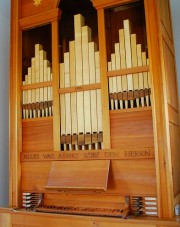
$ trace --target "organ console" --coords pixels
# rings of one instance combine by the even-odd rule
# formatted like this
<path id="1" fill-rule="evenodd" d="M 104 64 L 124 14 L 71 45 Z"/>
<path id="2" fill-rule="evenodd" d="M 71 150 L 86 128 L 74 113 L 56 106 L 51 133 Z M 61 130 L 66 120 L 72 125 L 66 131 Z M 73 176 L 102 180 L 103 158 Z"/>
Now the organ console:
<path id="1" fill-rule="evenodd" d="M 0 219 L 5 227 L 18 226 L 27 227 L 38 226 L 104 226 L 145 226 L 149 227 L 178 226 L 178 221 L 174 218 L 173 207 L 180 202 L 179 195 L 180 184 L 178 178 L 179 170 L 179 127 L 176 80 L 173 43 L 168 0 L 108 0 L 104 1 L 94 0 L 73 1 L 69 0 L 46 0 L 38 1 L 12 1 L 11 80 L 11 85 L 10 102 L 12 111 L 10 116 L 11 140 L 10 150 L 11 154 L 10 167 L 10 209 L 0 209 Z M 5 223 L 4 215 L 10 220 Z"/>

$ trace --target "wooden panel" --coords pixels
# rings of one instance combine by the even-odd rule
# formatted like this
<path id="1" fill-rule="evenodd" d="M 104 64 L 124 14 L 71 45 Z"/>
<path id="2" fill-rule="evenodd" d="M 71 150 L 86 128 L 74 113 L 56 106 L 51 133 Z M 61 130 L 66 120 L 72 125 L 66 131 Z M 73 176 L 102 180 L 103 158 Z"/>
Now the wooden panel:
<path id="1" fill-rule="evenodd" d="M 170 122 L 176 125 L 179 125 L 180 119 L 179 120 L 178 110 L 175 110 L 172 106 L 168 105 L 168 110 L 169 122 Z"/>
<path id="2" fill-rule="evenodd" d="M 156 185 L 155 168 L 155 164 L 154 160 L 147 160 L 143 159 L 145 160 L 135 160 L 137 161 L 131 160 L 118 160 L 120 161 L 115 160 L 111 161 L 111 165 L 109 177 L 108 190 L 109 193 L 118 193 L 126 195 L 156 195 Z"/>
<path id="3" fill-rule="evenodd" d="M 29 162 L 31 163 L 23 163 L 21 164 L 22 172 L 22 191 L 33 192 L 43 192 L 44 188 L 44 185 L 46 185 L 48 180 L 48 175 L 50 170 L 51 164 L 51 162 L 37 163 L 39 162 L 35 163 Z"/>
<path id="4" fill-rule="evenodd" d="M 163 41 L 163 45 L 164 61 L 165 72 L 166 82 L 167 96 L 167 100 L 170 105 L 177 110 L 178 108 L 178 100 L 177 85 L 177 81 L 175 68 L 174 57 L 167 45 L 165 41 Z"/>
<path id="5" fill-rule="evenodd" d="M 22 149 L 24 152 L 39 151 L 52 151 L 53 149 L 53 122 L 52 118 L 42 118 L 42 120 L 39 119 L 37 120 L 23 121 L 22 124 L 22 141 L 23 141 L 22 145 Z"/>
<path id="6" fill-rule="evenodd" d="M 83 216 L 61 215 L 50 217 L 51 216 L 46 214 L 44 215 L 31 215 L 29 216 L 24 214 L 19 214 L 17 215 L 13 215 L 13 227 L 19 227 L 19 226 L 23 227 L 27 227 L 24 223 L 25 220 L 27 224 L 28 222 L 28 227 L 34 227 L 34 226 L 43 227 L 48 223 L 48 226 L 55 227 L 60 227 L 58 226 L 65 227 L 70 227 L 68 226 L 75 227 L 80 227 L 78 226 L 85 227 L 93 227 L 91 226 L 98 227 L 149 227 L 156 227 L 156 223 L 152 224 L 149 221 L 146 225 L 144 221 L 142 223 L 135 220 L 136 221 L 126 219 L 126 220 L 121 219 L 117 218 L 109 218 L 89 217 Z"/>
<path id="7" fill-rule="evenodd" d="M 11 227 L 12 226 L 11 221 L 11 215 L 7 213 L 3 213 L 1 214 L 0 212 L 0 226 L 3 227 Z"/>
<path id="8" fill-rule="evenodd" d="M 55 215 L 44 213 L 33 212 L 31 211 L 18 210 L 18 212 L 14 212 L 11 208 L 2 209 L 1 207 L 0 211 L 0 215 L 5 214 L 11 216 L 12 221 L 12 225 L 8 226 L 7 225 L 3 226 L 5 219 L 1 223 L 1 227 L 9 227 L 13 225 L 13 227 L 32 227 L 30 226 L 37 227 L 43 227 L 47 226 L 56 227 L 62 226 L 60 227 L 80 227 L 78 226 L 87 227 L 115 227 L 179 227 L 179 223 L 178 218 L 166 219 L 162 219 L 154 217 L 140 217 L 142 218 L 136 217 L 131 217 L 127 219 L 114 218 L 89 216 L 75 215 L 60 215 L 62 214 Z"/>
<path id="9" fill-rule="evenodd" d="M 170 38 L 172 39 L 172 34 L 171 21 L 170 8 L 169 4 L 169 0 L 159 0 L 159 4 L 160 8 L 159 6 L 161 20 Z"/>
<path id="10" fill-rule="evenodd" d="M 153 137 L 152 118 L 152 114 L 151 109 L 145 108 L 141 110 L 140 108 L 132 111 L 111 111 L 110 114 L 110 118 L 111 140 L 112 148 L 129 147 L 153 147 Z"/>
<path id="11" fill-rule="evenodd" d="M 78 190 L 80 191 L 85 190 L 106 191 L 107 189 L 108 178 L 110 161 L 108 160 L 92 160 L 90 161 L 53 161 L 51 167 L 51 169 L 49 175 L 47 184 L 45 187 L 46 189 L 71 190 Z"/>
<path id="12" fill-rule="evenodd" d="M 180 146 L 180 128 L 178 126 L 171 123 L 170 123 L 169 127 L 170 131 L 170 144 L 171 148 L 172 164 L 173 183 L 173 185 L 174 197 L 178 195 L 179 192 L 180 194 L 180 182 L 179 178 L 180 174 L 180 154 L 179 150 Z"/>
<path id="13" fill-rule="evenodd" d="M 42 13 L 42 12 L 50 10 L 56 7 L 59 0 L 33 0 L 35 1 L 31 0 L 21 0 L 21 18 L 27 17 L 37 14 Z"/>
<path id="14" fill-rule="evenodd" d="M 113 193 L 121 195 L 156 195 L 156 189 L 155 168 L 155 164 L 153 159 L 147 160 L 149 159 L 145 159 L 139 160 L 111 160 L 110 171 L 109 175 L 107 192 L 103 192 L 103 194 L 111 194 Z M 51 165 L 51 162 L 22 162 L 22 191 L 31 191 L 48 192 L 44 187 L 48 181 L 48 177 Z M 54 190 L 54 193 L 57 193 L 57 191 Z M 90 193 L 92 192 L 87 192 Z"/>
<path id="15" fill-rule="evenodd" d="M 115 209 L 119 209 L 120 205 L 120 204 L 124 203 L 125 205 L 125 198 L 124 196 L 114 195 L 104 195 L 99 193 L 95 193 L 88 195 L 83 195 L 75 194 L 67 196 L 67 194 L 63 193 L 57 193 L 59 194 L 51 193 L 45 193 L 43 199 L 43 205 L 48 206 L 64 206 L 68 207 L 72 206 L 77 207 L 83 207 L 104 208 Z"/>

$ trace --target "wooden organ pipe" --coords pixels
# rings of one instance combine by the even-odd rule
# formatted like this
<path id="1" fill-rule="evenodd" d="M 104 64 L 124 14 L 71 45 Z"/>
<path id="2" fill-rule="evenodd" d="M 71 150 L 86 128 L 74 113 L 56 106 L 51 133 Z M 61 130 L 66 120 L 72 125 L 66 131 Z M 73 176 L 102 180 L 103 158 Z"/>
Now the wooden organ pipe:
<path id="1" fill-rule="evenodd" d="M 131 34 L 130 24 L 130 20 L 123 20 L 123 28 L 119 30 L 119 43 L 114 44 L 115 53 L 111 53 L 111 60 L 108 64 L 108 74 L 107 72 L 109 83 L 109 97 L 110 109 L 113 110 L 127 108 L 142 107 L 151 105 L 151 100 L 150 102 L 151 97 L 150 82 L 150 75 L 147 67 L 145 67 L 149 65 L 149 62 L 146 56 L 146 52 L 142 52 L 141 44 L 137 44 L 136 38 L 136 34 Z"/>
<path id="2" fill-rule="evenodd" d="M 92 40 L 91 29 L 85 25 L 84 17 L 79 14 L 74 16 L 74 24 L 75 40 L 69 42 L 69 52 L 64 53 L 64 62 L 60 64 L 60 103 L 61 125 L 61 150 L 82 150 L 101 149 L 103 145 L 102 142 L 102 121 L 101 98 L 101 90 L 95 85 L 100 84 L 100 76 L 99 55 L 96 44 Z M 87 87 L 91 85 L 91 88 Z"/>
<path id="3" fill-rule="evenodd" d="M 46 85 L 42 84 L 45 82 L 52 81 L 52 77 L 51 68 L 49 62 L 46 58 L 46 53 L 43 49 L 43 47 L 39 44 L 35 44 L 35 57 L 31 58 L 31 67 L 28 68 L 28 73 L 25 77 L 25 81 L 23 81 L 22 85 L 22 118 L 24 119 L 40 117 L 45 117 L 52 116 L 52 106 L 53 104 L 52 99 L 53 101 L 52 92 L 52 87 L 47 84 Z"/>

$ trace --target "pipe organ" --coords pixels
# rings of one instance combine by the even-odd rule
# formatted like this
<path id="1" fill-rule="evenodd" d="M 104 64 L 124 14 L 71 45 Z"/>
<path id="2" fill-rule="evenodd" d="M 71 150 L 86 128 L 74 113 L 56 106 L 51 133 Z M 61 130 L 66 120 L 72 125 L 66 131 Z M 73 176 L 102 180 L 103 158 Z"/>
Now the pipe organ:
<path id="1" fill-rule="evenodd" d="M 30 227 L 59 226 L 100 226 L 105 227 L 115 226 L 134 227 L 138 226 L 155 227 L 162 227 L 179 226 L 178 219 L 174 214 L 174 209 L 180 202 L 179 164 L 180 158 L 179 151 L 179 134 L 178 97 L 176 78 L 175 61 L 169 4 L 169 0 L 81 0 L 77 1 L 67 0 L 45 0 L 39 1 L 21 0 L 11 2 L 11 48 L 10 101 L 10 208 L 0 208 L 0 221 L 4 227 L 26 226 Z"/>
<path id="2" fill-rule="evenodd" d="M 23 85 L 24 87 L 22 93 L 22 112 L 23 110 L 22 117 L 25 119 L 29 118 L 44 117 L 52 116 L 53 114 L 53 104 L 52 85 L 51 87 L 49 83 L 52 81 L 52 72 L 49 61 L 48 61 L 46 57 L 46 53 L 43 49 L 42 45 L 38 44 L 36 44 L 34 49 L 35 55 L 35 56 L 31 58 L 31 67 L 28 68 L 28 73 L 29 74 L 25 75 L 25 80 L 23 81 Z M 31 88 L 32 86 L 36 84 L 40 84 L 41 83 L 47 83 L 46 87 L 41 86 L 37 88 Z"/>
<path id="3" fill-rule="evenodd" d="M 114 44 L 115 53 L 111 53 L 111 60 L 108 64 L 109 88 L 110 110 L 119 109 L 139 107 L 150 106 L 151 104 L 150 98 L 151 96 L 151 89 L 150 74 L 148 69 L 149 61 L 146 56 L 146 52 L 142 52 L 141 44 L 137 44 L 136 38 L 136 34 L 131 34 L 130 27 L 130 20 L 123 20 L 124 27 L 119 30 L 119 42 Z M 121 72 L 117 71 L 121 69 L 135 68 L 137 67 L 144 67 L 141 72 L 137 73 L 132 73 L 125 75 Z M 117 74 L 120 73 L 120 75 Z"/>
<path id="4" fill-rule="evenodd" d="M 74 31 L 75 40 L 69 42 L 69 52 L 64 53 L 64 62 L 60 64 L 60 95 L 61 129 L 61 144 L 63 144 L 64 150 L 83 150 L 87 149 L 91 150 L 92 148 L 97 149 L 101 149 L 103 145 L 102 136 L 102 120 L 101 99 L 100 80 L 99 57 L 99 51 L 97 51 L 97 44 L 92 41 L 91 29 L 84 24 L 84 17 L 80 14 L 74 16 Z"/>

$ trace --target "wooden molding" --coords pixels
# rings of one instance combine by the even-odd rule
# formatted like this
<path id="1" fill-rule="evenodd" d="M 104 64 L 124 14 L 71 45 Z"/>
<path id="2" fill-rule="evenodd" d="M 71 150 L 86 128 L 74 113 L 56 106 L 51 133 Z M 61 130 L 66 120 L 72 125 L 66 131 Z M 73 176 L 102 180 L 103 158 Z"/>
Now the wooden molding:
<path id="1" fill-rule="evenodd" d="M 19 20 L 19 25 L 21 30 L 23 30 L 38 26 L 50 23 L 53 21 L 59 20 L 59 19 L 61 15 L 61 11 L 58 9 L 54 9 L 52 10 L 38 14 L 28 17 L 26 17 L 22 19 Z"/>

